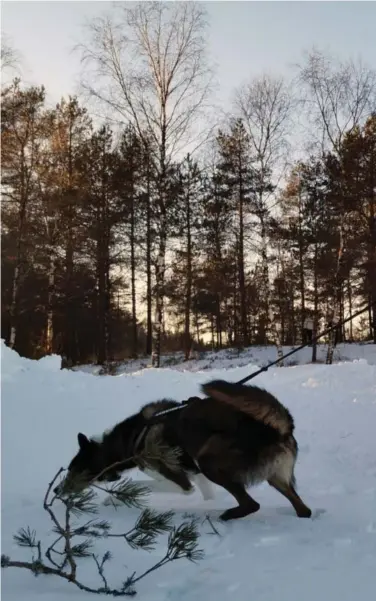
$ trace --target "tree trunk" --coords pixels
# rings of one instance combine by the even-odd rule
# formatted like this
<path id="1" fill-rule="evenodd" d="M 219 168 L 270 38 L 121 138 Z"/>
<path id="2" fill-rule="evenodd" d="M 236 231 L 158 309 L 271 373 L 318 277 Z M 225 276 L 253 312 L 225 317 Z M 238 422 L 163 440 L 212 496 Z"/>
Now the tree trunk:
<path id="1" fill-rule="evenodd" d="M 136 301 L 136 269 L 135 246 L 135 210 L 134 195 L 133 166 L 131 168 L 131 200 L 130 231 L 131 269 L 131 286 L 132 308 L 132 354 L 133 358 L 137 358 L 138 352 L 138 331 L 137 324 Z"/>
<path id="2" fill-rule="evenodd" d="M 240 336 L 242 347 L 249 346 L 248 324 L 247 315 L 246 293 L 245 284 L 244 253 L 244 222 L 243 191 L 242 168 L 241 162 L 240 161 L 239 176 L 239 251 L 238 255 L 239 273 L 239 284 L 240 306 L 241 338 Z"/>
<path id="3" fill-rule="evenodd" d="M 68 183 L 66 190 L 64 191 L 67 204 L 66 216 L 67 220 L 67 236 L 65 258 L 65 323 L 64 336 L 65 340 L 64 347 L 64 353 L 68 361 L 71 365 L 75 365 L 77 358 L 77 354 L 75 344 L 75 315 L 73 282 L 74 270 L 74 219 L 73 196 L 73 121 L 71 121 L 69 127 L 68 164 L 68 171 L 67 175 Z"/>
<path id="4" fill-rule="evenodd" d="M 50 248 L 50 263 L 48 273 L 48 291 L 47 314 L 46 339 L 46 354 L 48 355 L 52 354 L 53 350 L 53 308 L 55 289 L 55 259 L 52 248 Z"/>
<path id="5" fill-rule="evenodd" d="M 238 305 L 237 282 L 238 278 L 235 276 L 233 279 L 233 334 L 234 344 L 237 348 L 241 344 L 241 340 L 239 336 L 239 331 L 238 322 L 239 324 L 238 315 Z"/>
<path id="6" fill-rule="evenodd" d="M 148 156 L 147 161 L 147 195 L 146 202 L 147 200 L 146 223 L 146 255 L 147 289 L 147 321 L 146 344 L 146 355 L 150 356 L 152 353 L 152 296 L 151 273 L 151 254 L 152 250 L 151 237 L 151 205 L 150 182 L 150 160 Z"/>
<path id="7" fill-rule="evenodd" d="M 313 275 L 314 281 L 314 307 L 313 326 L 313 330 L 312 334 L 313 338 L 312 343 L 312 363 L 316 363 L 317 359 L 317 341 L 315 338 L 317 334 L 318 330 L 318 268 L 318 246 L 319 245 L 315 244 L 314 257 L 314 271 Z"/>
<path id="8" fill-rule="evenodd" d="M 160 368 L 161 342 L 163 321 L 164 301 L 164 290 L 166 259 L 167 231 L 166 194 L 167 174 L 166 167 L 166 140 L 167 128 L 166 124 L 167 120 L 166 106 L 162 105 L 162 113 L 163 123 L 161 129 L 160 162 L 158 199 L 159 205 L 159 245 L 156 269 L 156 307 L 155 312 L 154 335 L 152 359 L 152 366 Z"/>
<path id="9" fill-rule="evenodd" d="M 259 336 L 261 344 L 267 344 L 267 334 L 269 318 L 269 274 L 267 258 L 267 239 L 265 219 L 263 212 L 260 214 L 261 230 L 261 302 L 259 324 Z M 262 198 L 261 196 L 260 202 L 261 208 L 263 202 Z M 262 207 L 260 211 L 263 211 Z"/>
<path id="10" fill-rule="evenodd" d="M 97 363 L 102 366 L 108 361 L 109 331 L 108 317 L 109 315 L 109 271 L 110 267 L 109 252 L 109 230 L 108 207 L 107 190 L 106 183 L 107 179 L 106 166 L 106 147 L 104 142 L 103 152 L 102 169 L 101 193 L 99 201 L 100 205 L 98 213 L 98 230 L 97 253 L 98 294 L 98 352 Z"/>
<path id="11" fill-rule="evenodd" d="M 19 281 L 20 265 L 20 261 L 17 256 L 12 285 L 12 295 L 10 309 L 10 331 L 9 346 L 13 349 L 15 345 L 16 340 L 17 328 L 16 324 L 17 316 L 17 302 Z"/>
<path id="12" fill-rule="evenodd" d="M 200 336 L 199 338 L 200 332 L 200 327 L 199 320 L 199 316 L 197 311 L 196 310 L 194 314 L 195 318 L 195 323 L 196 335 L 197 343 L 198 347 L 200 343 Z"/>
<path id="13" fill-rule="evenodd" d="M 191 305 L 192 293 L 192 251 L 191 228 L 191 213 L 190 196 L 189 181 L 186 196 L 186 217 L 187 239 L 187 264 L 186 287 L 185 312 L 185 327 L 184 332 L 185 360 L 189 359 L 191 347 L 190 324 Z"/>
<path id="14" fill-rule="evenodd" d="M 298 243 L 299 247 L 299 278 L 300 284 L 301 306 L 301 311 L 300 330 L 302 341 L 303 339 L 303 333 L 305 314 L 305 288 L 304 265 L 304 255 L 303 238 L 301 226 L 301 210 L 300 191 L 300 187 L 299 190 L 299 239 Z"/>
<path id="15" fill-rule="evenodd" d="M 376 303 L 376 208 L 376 187 L 372 185 L 372 197 L 369 206 L 369 240 L 368 261 L 369 269 L 368 267 L 370 287 L 370 303 Z M 371 326 L 370 337 L 376 345 L 376 304 L 373 304 L 371 310 L 372 314 L 371 321 Z"/>
<path id="16" fill-rule="evenodd" d="M 161 342 L 163 323 L 164 297 L 165 264 L 166 242 L 166 227 L 165 218 L 161 217 L 160 224 L 160 232 L 159 249 L 156 267 L 156 296 L 155 300 L 156 306 L 155 311 L 154 334 L 154 345 L 152 359 L 152 363 L 153 367 L 160 368 Z"/>
<path id="17" fill-rule="evenodd" d="M 276 323 L 273 319 L 271 322 L 271 331 L 272 331 L 277 350 L 277 358 L 281 361 L 277 364 L 279 367 L 283 367 L 284 365 L 282 358 L 283 358 L 283 349 L 280 335 L 277 328 Z"/>
<path id="18" fill-rule="evenodd" d="M 351 277 L 351 272 L 350 270 L 349 275 L 347 281 L 348 302 L 349 304 L 349 315 L 350 319 L 349 326 L 349 336 L 350 342 L 353 342 L 353 332 L 352 311 L 352 298 Z"/>
<path id="19" fill-rule="evenodd" d="M 218 349 L 222 349 L 222 330 L 221 311 L 220 296 L 218 293 L 216 296 L 216 323 L 217 341 L 217 345 Z"/>
<path id="20" fill-rule="evenodd" d="M 107 360 L 106 335 L 106 310 L 107 306 L 106 293 L 106 271 L 104 249 L 103 231 L 101 231 L 99 237 L 97 244 L 97 275 L 98 297 L 98 346 L 97 365 L 104 365 Z M 103 223 L 99 225 L 100 231 L 103 227 Z"/>
<path id="21" fill-rule="evenodd" d="M 336 325 L 340 318 L 340 304 L 342 292 L 342 276 L 341 278 L 344 248 L 344 224 L 343 215 L 341 215 L 339 230 L 339 245 L 337 259 L 337 264 L 335 276 L 334 291 L 334 305 L 332 313 L 332 323 Z M 326 364 L 332 364 L 335 344 L 338 334 L 336 335 L 337 328 L 333 328 L 329 334 L 329 340 L 326 360 Z"/>
<path id="22" fill-rule="evenodd" d="M 25 158 L 24 149 L 23 147 L 21 153 L 20 176 L 20 206 L 18 223 L 16 259 L 12 285 L 12 292 L 10 310 L 10 334 L 9 345 L 12 350 L 15 346 L 17 331 L 18 303 L 18 294 L 21 272 L 23 245 L 23 238 L 26 215 L 26 205 L 27 201 L 25 163 Z"/>

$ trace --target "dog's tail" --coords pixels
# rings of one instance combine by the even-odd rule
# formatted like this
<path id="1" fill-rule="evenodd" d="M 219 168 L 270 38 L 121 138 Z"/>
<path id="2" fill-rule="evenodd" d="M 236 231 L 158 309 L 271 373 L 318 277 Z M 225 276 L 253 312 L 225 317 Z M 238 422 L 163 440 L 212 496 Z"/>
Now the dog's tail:
<path id="1" fill-rule="evenodd" d="M 278 431 L 282 436 L 291 435 L 294 429 L 294 421 L 288 409 L 281 404 L 272 394 L 263 389 L 253 386 L 247 386 L 222 380 L 214 380 L 202 385 L 202 390 L 206 395 L 219 401 L 230 405 L 236 409 L 248 415 L 254 419 L 262 422 Z"/>

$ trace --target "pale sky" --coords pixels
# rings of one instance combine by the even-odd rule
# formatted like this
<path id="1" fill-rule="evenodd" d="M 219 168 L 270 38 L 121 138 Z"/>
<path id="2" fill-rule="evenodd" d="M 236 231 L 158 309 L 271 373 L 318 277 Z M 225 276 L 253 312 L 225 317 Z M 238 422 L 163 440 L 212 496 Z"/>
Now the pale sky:
<path id="1" fill-rule="evenodd" d="M 344 58 L 361 56 L 371 66 L 376 66 L 376 2 L 282 2 L 258 2 L 214 1 L 205 3 L 209 14 L 210 30 L 208 42 L 211 55 L 217 65 L 217 74 L 220 86 L 219 99 L 224 108 L 229 108 L 228 103 L 234 88 L 253 75 L 267 71 L 272 74 L 293 74 L 292 66 L 302 59 L 302 52 L 314 45 L 332 52 Z M 111 7 L 111 2 L 99 1 L 1 1 L 1 30 L 9 36 L 13 44 L 23 55 L 24 79 L 31 83 L 45 84 L 51 102 L 57 102 L 62 95 L 76 92 L 80 69 L 79 56 L 71 53 L 73 45 L 83 40 L 82 23 Z"/>

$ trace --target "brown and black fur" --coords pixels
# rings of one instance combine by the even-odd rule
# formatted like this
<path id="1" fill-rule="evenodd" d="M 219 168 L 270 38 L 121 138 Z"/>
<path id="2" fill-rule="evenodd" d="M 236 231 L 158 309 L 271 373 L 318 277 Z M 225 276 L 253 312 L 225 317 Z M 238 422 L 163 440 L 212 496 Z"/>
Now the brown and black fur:
<path id="1" fill-rule="evenodd" d="M 104 435 L 102 442 L 89 441 L 83 434 L 79 435 L 80 450 L 69 466 L 68 476 L 63 487 L 68 488 L 70 476 L 81 473 L 86 469 L 89 475 L 88 482 L 94 480 L 101 471 L 116 462 L 125 462 L 102 476 L 106 480 L 119 480 L 122 471 L 136 466 L 133 457 L 135 444 L 139 445 L 138 451 L 142 451 L 149 437 L 158 434 L 164 443 L 181 451 L 180 468 L 172 470 L 161 462 L 153 467 L 166 478 L 172 481 L 186 491 L 191 490 L 190 474 L 201 473 L 214 483 L 224 488 L 236 499 L 238 506 L 227 510 L 220 517 L 225 520 L 243 517 L 258 510 L 260 506 L 247 492 L 246 487 L 266 481 L 290 501 L 299 517 L 311 517 L 311 510 L 302 502 L 295 489 L 294 468 L 298 451 L 298 445 L 293 435 L 294 422 L 290 413 L 273 395 L 258 387 L 241 385 L 220 380 L 207 383 L 202 387 L 208 398 L 192 397 L 184 408 L 159 417 L 160 423 L 149 422 L 157 413 L 165 408 L 177 406 L 176 402 L 166 400 L 148 404 L 138 413 L 117 424 L 112 431 Z"/>

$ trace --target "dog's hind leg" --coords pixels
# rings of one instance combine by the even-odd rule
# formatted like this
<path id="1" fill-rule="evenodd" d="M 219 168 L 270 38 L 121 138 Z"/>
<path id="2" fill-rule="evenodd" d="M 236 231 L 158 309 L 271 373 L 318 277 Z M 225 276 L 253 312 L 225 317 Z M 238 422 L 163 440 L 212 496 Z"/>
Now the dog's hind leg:
<path id="1" fill-rule="evenodd" d="M 288 499 L 294 508 L 298 517 L 305 518 L 311 517 L 312 513 L 311 509 L 306 506 L 300 497 L 297 493 L 292 483 L 288 483 L 282 482 L 274 477 L 274 478 L 268 480 L 268 483 L 279 492 Z"/>
<path id="2" fill-rule="evenodd" d="M 279 492 L 288 499 L 294 508 L 298 517 L 307 518 L 311 517 L 312 513 L 310 509 L 305 504 L 295 490 L 295 486 L 294 467 L 296 459 L 296 454 L 289 449 L 278 459 L 274 473 L 268 480 L 269 485 L 276 489 Z"/>
<path id="3" fill-rule="evenodd" d="M 246 491 L 244 485 L 238 482 L 231 481 L 230 476 L 225 476 L 224 474 L 220 474 L 214 470 L 205 468 L 205 466 L 200 463 L 201 470 L 206 476 L 216 484 L 223 487 L 226 490 L 235 498 L 238 503 L 238 507 L 231 508 L 227 510 L 220 515 L 220 519 L 224 521 L 241 518 L 256 512 L 259 510 L 260 506 Z"/>
<path id="4" fill-rule="evenodd" d="M 247 492 L 240 478 L 234 477 L 233 460 L 234 459 L 225 447 L 224 441 L 218 441 L 222 444 L 217 445 L 216 441 L 212 440 L 213 446 L 208 444 L 206 450 L 202 450 L 197 460 L 201 472 L 211 481 L 227 490 L 238 502 L 238 506 L 227 510 L 219 518 L 225 521 L 244 517 L 259 510 L 260 506 Z"/>
<path id="5" fill-rule="evenodd" d="M 238 502 L 238 507 L 230 508 L 220 515 L 220 519 L 224 521 L 241 518 L 256 512 L 259 510 L 260 506 L 246 491 L 244 485 L 237 482 L 222 482 L 218 481 L 215 483 L 219 484 L 229 492 Z"/>

